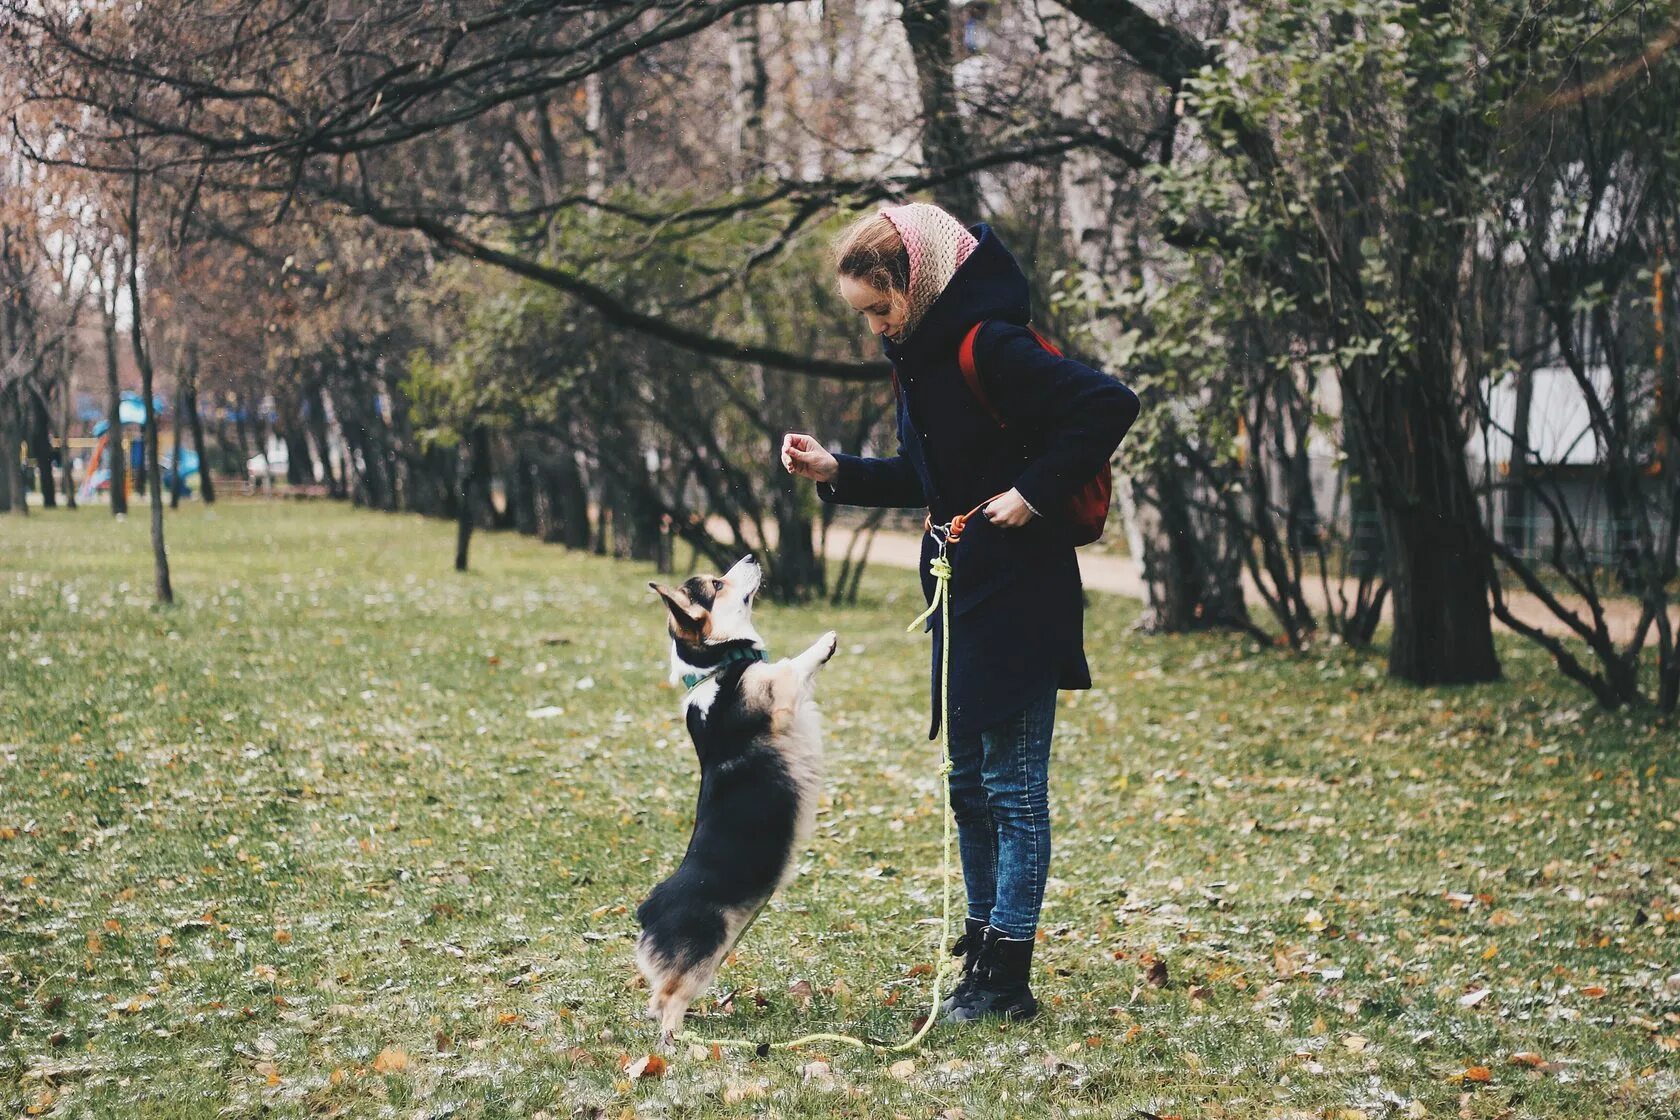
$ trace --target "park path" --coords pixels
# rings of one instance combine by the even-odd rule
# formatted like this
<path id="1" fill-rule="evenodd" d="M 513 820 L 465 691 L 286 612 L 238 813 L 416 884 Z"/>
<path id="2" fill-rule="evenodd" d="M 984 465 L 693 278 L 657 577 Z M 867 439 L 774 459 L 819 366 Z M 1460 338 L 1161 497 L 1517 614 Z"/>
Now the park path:
<path id="1" fill-rule="evenodd" d="M 1086 548 L 1077 553 L 1085 587 L 1144 600 L 1147 596 L 1138 563 L 1134 559 Z M 869 554 L 870 562 L 914 570 L 920 559 L 920 538 L 917 534 L 881 529 Z M 1537 598 L 1529 593 L 1507 591 L 1507 600 L 1517 618 L 1552 635 L 1573 637 L 1573 633 Z M 1613 638 L 1619 643 L 1629 640 L 1639 619 L 1638 605 L 1628 600 L 1615 600 L 1605 604 L 1606 624 Z M 853 535 L 849 528 L 835 526 L 830 531 L 825 555 L 836 562 L 843 557 Z M 1315 581 L 1304 589 L 1309 604 L 1321 617 L 1325 612 L 1325 598 L 1322 586 Z M 1258 613 L 1265 613 L 1264 599 L 1245 575 L 1245 596 Z M 1572 596 L 1562 596 L 1560 600 L 1586 617 L 1584 601 Z M 1680 612 L 1671 611 L 1671 624 L 1680 630 Z M 1384 606 L 1385 619 L 1389 618 L 1390 599 Z M 1354 589 L 1350 583 L 1345 590 L 1351 599 Z"/>

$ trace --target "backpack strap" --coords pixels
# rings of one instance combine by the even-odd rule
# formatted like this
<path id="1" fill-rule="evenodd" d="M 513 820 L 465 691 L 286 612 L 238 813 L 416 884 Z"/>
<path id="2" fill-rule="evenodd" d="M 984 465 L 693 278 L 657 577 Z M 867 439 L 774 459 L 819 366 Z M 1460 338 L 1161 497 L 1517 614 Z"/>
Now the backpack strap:
<path id="1" fill-rule="evenodd" d="M 959 366 L 970 391 L 1001 428 L 1007 428 L 1008 424 L 992 403 L 982 387 L 977 370 L 974 350 L 978 333 L 986 324 L 986 320 L 973 325 L 964 337 L 958 351 Z M 1029 325 L 1027 329 L 1043 349 L 1056 356 L 1061 357 L 1063 353 Z"/>
<path id="2" fill-rule="evenodd" d="M 974 351 L 976 338 L 979 332 L 985 325 L 985 320 L 973 325 L 964 337 L 960 346 L 958 355 L 959 363 L 965 382 L 973 395 L 987 412 L 1001 428 L 1008 428 L 1007 423 L 992 403 L 981 385 L 977 370 Z"/>

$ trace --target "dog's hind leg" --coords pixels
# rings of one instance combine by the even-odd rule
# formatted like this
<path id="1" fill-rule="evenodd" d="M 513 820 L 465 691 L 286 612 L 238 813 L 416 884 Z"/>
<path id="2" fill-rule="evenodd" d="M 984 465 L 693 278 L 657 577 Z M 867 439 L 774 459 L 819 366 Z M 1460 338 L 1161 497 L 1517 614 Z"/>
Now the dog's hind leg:
<path id="1" fill-rule="evenodd" d="M 664 988 L 671 970 L 660 966 L 660 956 L 654 952 L 648 936 L 644 933 L 638 943 L 635 955 L 635 961 L 650 991 L 650 995 L 645 1013 L 647 1018 L 657 1021 L 661 1020 L 663 1004 L 665 1000 Z"/>
<path id="2" fill-rule="evenodd" d="M 655 993 L 664 999 L 659 1018 L 661 1025 L 661 1046 L 673 1048 L 676 1034 L 680 1032 L 688 1009 L 694 1000 L 711 986 L 719 969 L 749 927 L 753 924 L 768 898 L 753 905 L 731 908 L 722 912 L 722 926 L 711 950 L 683 971 L 669 971 L 655 988 Z"/>
<path id="3" fill-rule="evenodd" d="M 660 992 L 664 1001 L 659 1014 L 661 1029 L 660 1046 L 668 1052 L 674 1048 L 676 1035 L 681 1031 L 688 1008 L 695 998 L 711 984 L 722 956 L 715 956 L 699 963 L 684 973 L 674 974 L 662 984 Z"/>

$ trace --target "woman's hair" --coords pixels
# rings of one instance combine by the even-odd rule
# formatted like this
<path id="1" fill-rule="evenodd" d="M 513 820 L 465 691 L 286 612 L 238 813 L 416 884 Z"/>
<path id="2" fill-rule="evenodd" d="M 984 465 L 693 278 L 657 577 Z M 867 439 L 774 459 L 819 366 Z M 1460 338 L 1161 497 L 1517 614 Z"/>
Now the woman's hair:
<path id="1" fill-rule="evenodd" d="M 900 234 L 884 213 L 878 212 L 859 218 L 846 228 L 835 241 L 833 251 L 837 274 L 866 283 L 885 293 L 894 304 L 907 303 L 910 277 L 910 258 Z"/>

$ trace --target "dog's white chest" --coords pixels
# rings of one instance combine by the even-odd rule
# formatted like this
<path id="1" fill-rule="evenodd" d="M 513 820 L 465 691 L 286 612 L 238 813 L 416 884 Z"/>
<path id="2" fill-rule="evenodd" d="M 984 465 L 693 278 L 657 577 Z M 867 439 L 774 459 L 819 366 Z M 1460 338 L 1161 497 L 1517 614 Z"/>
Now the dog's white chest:
<path id="1" fill-rule="evenodd" d="M 685 716 L 689 709 L 697 710 L 702 717 L 706 717 L 719 694 L 721 688 L 716 678 L 703 681 L 690 690 L 685 700 L 684 707 Z"/>

